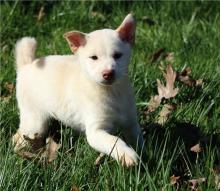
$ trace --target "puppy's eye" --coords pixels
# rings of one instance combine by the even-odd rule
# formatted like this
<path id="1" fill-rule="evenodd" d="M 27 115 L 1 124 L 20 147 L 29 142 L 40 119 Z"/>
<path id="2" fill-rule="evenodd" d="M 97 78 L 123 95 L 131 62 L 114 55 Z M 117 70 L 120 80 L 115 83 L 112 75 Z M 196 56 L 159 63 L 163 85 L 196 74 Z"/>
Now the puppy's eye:
<path id="1" fill-rule="evenodd" d="M 88 57 L 91 58 L 93 60 L 97 60 L 99 58 L 95 55 L 93 56 Z"/>
<path id="2" fill-rule="evenodd" d="M 117 52 L 115 53 L 114 53 L 113 57 L 114 59 L 118 59 L 121 58 L 122 54 L 123 53 Z"/>

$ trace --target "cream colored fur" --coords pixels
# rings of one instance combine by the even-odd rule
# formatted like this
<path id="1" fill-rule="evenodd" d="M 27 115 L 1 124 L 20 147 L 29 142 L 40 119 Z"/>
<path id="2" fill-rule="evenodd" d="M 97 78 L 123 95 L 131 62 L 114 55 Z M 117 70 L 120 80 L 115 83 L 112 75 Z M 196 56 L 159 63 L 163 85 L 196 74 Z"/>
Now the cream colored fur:
<path id="1" fill-rule="evenodd" d="M 95 149 L 100 152 L 110 155 L 118 161 L 127 166 L 131 166 L 137 163 L 137 153 L 129 146 L 132 145 L 135 149 L 137 141 L 141 148 L 143 144 L 143 140 L 137 118 L 135 103 L 132 88 L 127 74 L 127 70 L 130 56 L 131 48 L 130 44 L 119 39 L 117 31 L 109 29 L 103 29 L 87 34 L 85 46 L 80 46 L 74 55 L 66 55 L 62 56 L 56 55 L 35 59 L 35 54 L 36 42 L 34 38 L 26 37 L 17 42 L 16 49 L 17 77 L 17 99 L 20 112 L 20 123 L 19 128 L 14 137 L 15 149 L 16 151 L 22 148 L 27 144 L 23 137 L 23 134 L 33 139 L 35 134 L 42 136 L 47 136 L 47 123 L 52 117 L 71 127 L 85 132 L 88 143 Z M 102 76 L 102 71 L 110 68 L 116 70 L 115 81 L 112 85 L 105 85 Z M 119 51 L 124 55 L 116 61 L 112 57 L 113 51 Z M 126 142 L 114 134 L 120 129 L 126 140 Z M 98 55 L 99 60 L 95 61 L 88 57 L 94 54 Z M 133 17 L 129 14 L 125 20 L 133 22 Z"/>

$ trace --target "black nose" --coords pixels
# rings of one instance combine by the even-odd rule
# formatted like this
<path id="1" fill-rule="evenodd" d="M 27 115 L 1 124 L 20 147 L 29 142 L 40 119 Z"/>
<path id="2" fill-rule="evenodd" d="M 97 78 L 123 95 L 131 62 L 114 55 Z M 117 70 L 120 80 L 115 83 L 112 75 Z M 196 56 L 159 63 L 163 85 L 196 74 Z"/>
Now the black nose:
<path id="1" fill-rule="evenodd" d="M 103 78 L 107 81 L 112 81 L 113 80 L 115 75 L 115 71 L 113 70 L 105 70 L 102 72 Z"/>

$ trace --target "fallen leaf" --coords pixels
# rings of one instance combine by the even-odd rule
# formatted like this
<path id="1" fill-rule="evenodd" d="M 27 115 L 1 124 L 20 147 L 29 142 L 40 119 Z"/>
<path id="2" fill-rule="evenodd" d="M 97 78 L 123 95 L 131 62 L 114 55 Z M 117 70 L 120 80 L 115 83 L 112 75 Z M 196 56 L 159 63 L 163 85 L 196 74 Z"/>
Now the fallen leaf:
<path id="1" fill-rule="evenodd" d="M 190 148 L 190 151 L 197 153 L 201 152 L 202 150 L 202 149 L 199 143 Z"/>
<path id="2" fill-rule="evenodd" d="M 73 185 L 71 189 L 71 191 L 80 191 L 80 190 L 77 186 Z"/>
<path id="3" fill-rule="evenodd" d="M 10 82 L 5 82 L 4 87 L 10 92 L 8 93 L 13 93 L 14 89 L 14 84 Z"/>
<path id="4" fill-rule="evenodd" d="M 165 48 L 161 48 L 154 53 L 153 54 L 150 58 L 151 62 L 152 63 L 158 60 L 163 53 L 165 52 Z"/>
<path id="5" fill-rule="evenodd" d="M 172 175 L 170 178 L 170 183 L 171 185 L 175 185 L 177 190 L 179 189 L 179 184 L 180 186 L 179 180 L 180 182 L 179 178 L 180 180 L 180 176 L 178 176 Z"/>
<path id="6" fill-rule="evenodd" d="M 18 155 L 23 158 L 28 159 L 29 159 L 29 160 L 37 157 L 37 155 L 28 151 L 21 151 L 17 152 Z"/>
<path id="7" fill-rule="evenodd" d="M 0 96 L 1 101 L 8 103 L 12 97 L 13 93 L 15 88 L 14 89 L 14 84 L 10 82 L 5 82 L 4 85 L 5 90 L 6 88 L 6 92 L 2 95 L 1 93 L 1 98 Z"/>
<path id="8" fill-rule="evenodd" d="M 202 86 L 203 84 L 203 79 L 198 79 L 197 81 L 196 79 L 196 83 L 195 86 Z"/>
<path id="9" fill-rule="evenodd" d="M 53 138 L 54 137 L 50 137 L 49 136 L 48 141 L 45 152 L 45 156 L 47 159 L 49 163 L 53 161 L 55 159 L 56 159 L 58 149 L 60 148 L 60 144 L 56 142 Z"/>
<path id="10" fill-rule="evenodd" d="M 194 86 L 198 87 L 203 85 L 203 79 L 199 79 L 197 80 L 193 79 L 190 75 L 191 71 L 191 69 L 192 68 L 188 67 L 186 68 L 181 72 L 177 72 L 176 79 L 177 80 L 188 86 Z"/>
<path id="11" fill-rule="evenodd" d="M 167 121 L 168 117 L 168 116 L 172 111 L 173 110 L 177 107 L 175 105 L 165 104 L 159 114 L 158 123 L 158 124 L 165 125 L 163 124 Z"/>
<path id="12" fill-rule="evenodd" d="M 100 165 L 103 161 L 105 154 L 104 153 L 100 153 L 100 154 L 95 161 L 95 163 L 94 163 L 96 166 Z"/>
<path id="13" fill-rule="evenodd" d="M 215 167 L 213 170 L 213 172 L 215 180 L 215 186 L 217 190 L 220 190 L 220 167 Z"/>
<path id="14" fill-rule="evenodd" d="M 174 83 L 176 78 L 176 74 L 173 70 L 172 66 L 169 64 L 166 69 L 166 72 L 162 71 L 164 75 L 166 82 L 166 86 L 163 85 L 160 80 L 157 79 L 157 83 L 158 95 L 154 96 L 151 96 L 151 98 L 149 102 L 148 103 L 148 108 L 146 114 L 150 113 L 156 110 L 159 106 L 161 104 L 162 98 L 168 99 L 176 96 L 179 90 L 178 88 L 174 88 Z M 165 111 L 165 109 L 164 109 L 161 114 L 162 116 L 166 116 L 169 114 L 164 115 Z M 167 109 L 172 110 L 170 105 Z M 167 112 L 169 113 L 168 110 Z"/>
<path id="15" fill-rule="evenodd" d="M 167 53 L 165 56 L 165 60 L 170 63 L 173 63 L 174 61 L 174 52 L 169 52 L 171 53 Z"/>
<path id="16" fill-rule="evenodd" d="M 164 73 L 164 75 L 166 82 L 166 86 L 163 85 L 159 79 L 157 79 L 157 85 L 159 97 L 162 99 L 163 98 L 168 99 L 176 96 L 179 91 L 179 89 L 178 88 L 174 88 L 174 84 L 176 77 L 176 72 L 174 71 L 173 70 L 172 66 L 169 64 L 166 69 L 166 73 Z"/>
<path id="17" fill-rule="evenodd" d="M 194 179 L 188 180 L 189 188 L 190 186 L 191 190 L 195 191 L 199 191 L 198 187 L 199 185 L 200 184 L 206 181 L 206 178 L 197 178 L 199 179 Z"/>
<path id="18" fill-rule="evenodd" d="M 31 148 L 30 149 L 31 151 L 35 153 L 40 151 L 38 150 L 41 149 L 45 146 L 46 142 L 45 138 L 44 138 L 40 136 L 36 133 L 34 136 L 34 138 L 32 139 L 25 135 L 24 134 L 24 139 L 29 143 Z"/>
<path id="19" fill-rule="evenodd" d="M 146 16 L 143 16 L 142 19 L 142 21 L 150 26 L 154 26 L 156 24 L 155 21 L 150 18 Z"/>
<path id="20" fill-rule="evenodd" d="M 148 108 L 147 113 L 150 113 L 155 111 L 159 106 L 161 102 L 161 98 L 157 95 L 155 96 L 151 96 L 151 98 L 148 104 Z"/>

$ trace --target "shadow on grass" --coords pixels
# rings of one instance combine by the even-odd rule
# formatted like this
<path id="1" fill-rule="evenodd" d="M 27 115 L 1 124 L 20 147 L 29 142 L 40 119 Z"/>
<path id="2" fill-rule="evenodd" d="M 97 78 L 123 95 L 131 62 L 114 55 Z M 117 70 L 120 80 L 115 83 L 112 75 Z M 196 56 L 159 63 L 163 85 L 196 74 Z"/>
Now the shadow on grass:
<path id="1" fill-rule="evenodd" d="M 183 180 L 188 180 L 191 175 L 190 172 L 194 165 L 197 165 L 198 163 L 202 164 L 202 160 L 210 154 L 209 151 L 213 151 L 215 153 L 214 156 L 213 166 L 219 165 L 220 160 L 220 156 L 217 152 L 220 145 L 220 134 L 206 134 L 201 131 L 199 127 L 191 123 L 183 122 L 175 122 L 175 123 L 164 126 L 155 123 L 153 124 L 148 124 L 143 129 L 147 147 L 147 161 L 146 161 L 149 171 L 153 171 L 158 169 L 158 163 L 161 158 L 166 159 L 166 161 L 171 160 L 171 175 L 173 174 L 176 176 L 181 176 Z M 156 151 L 154 152 L 148 153 L 149 150 Z M 147 141 L 150 140 L 150 143 Z"/>

